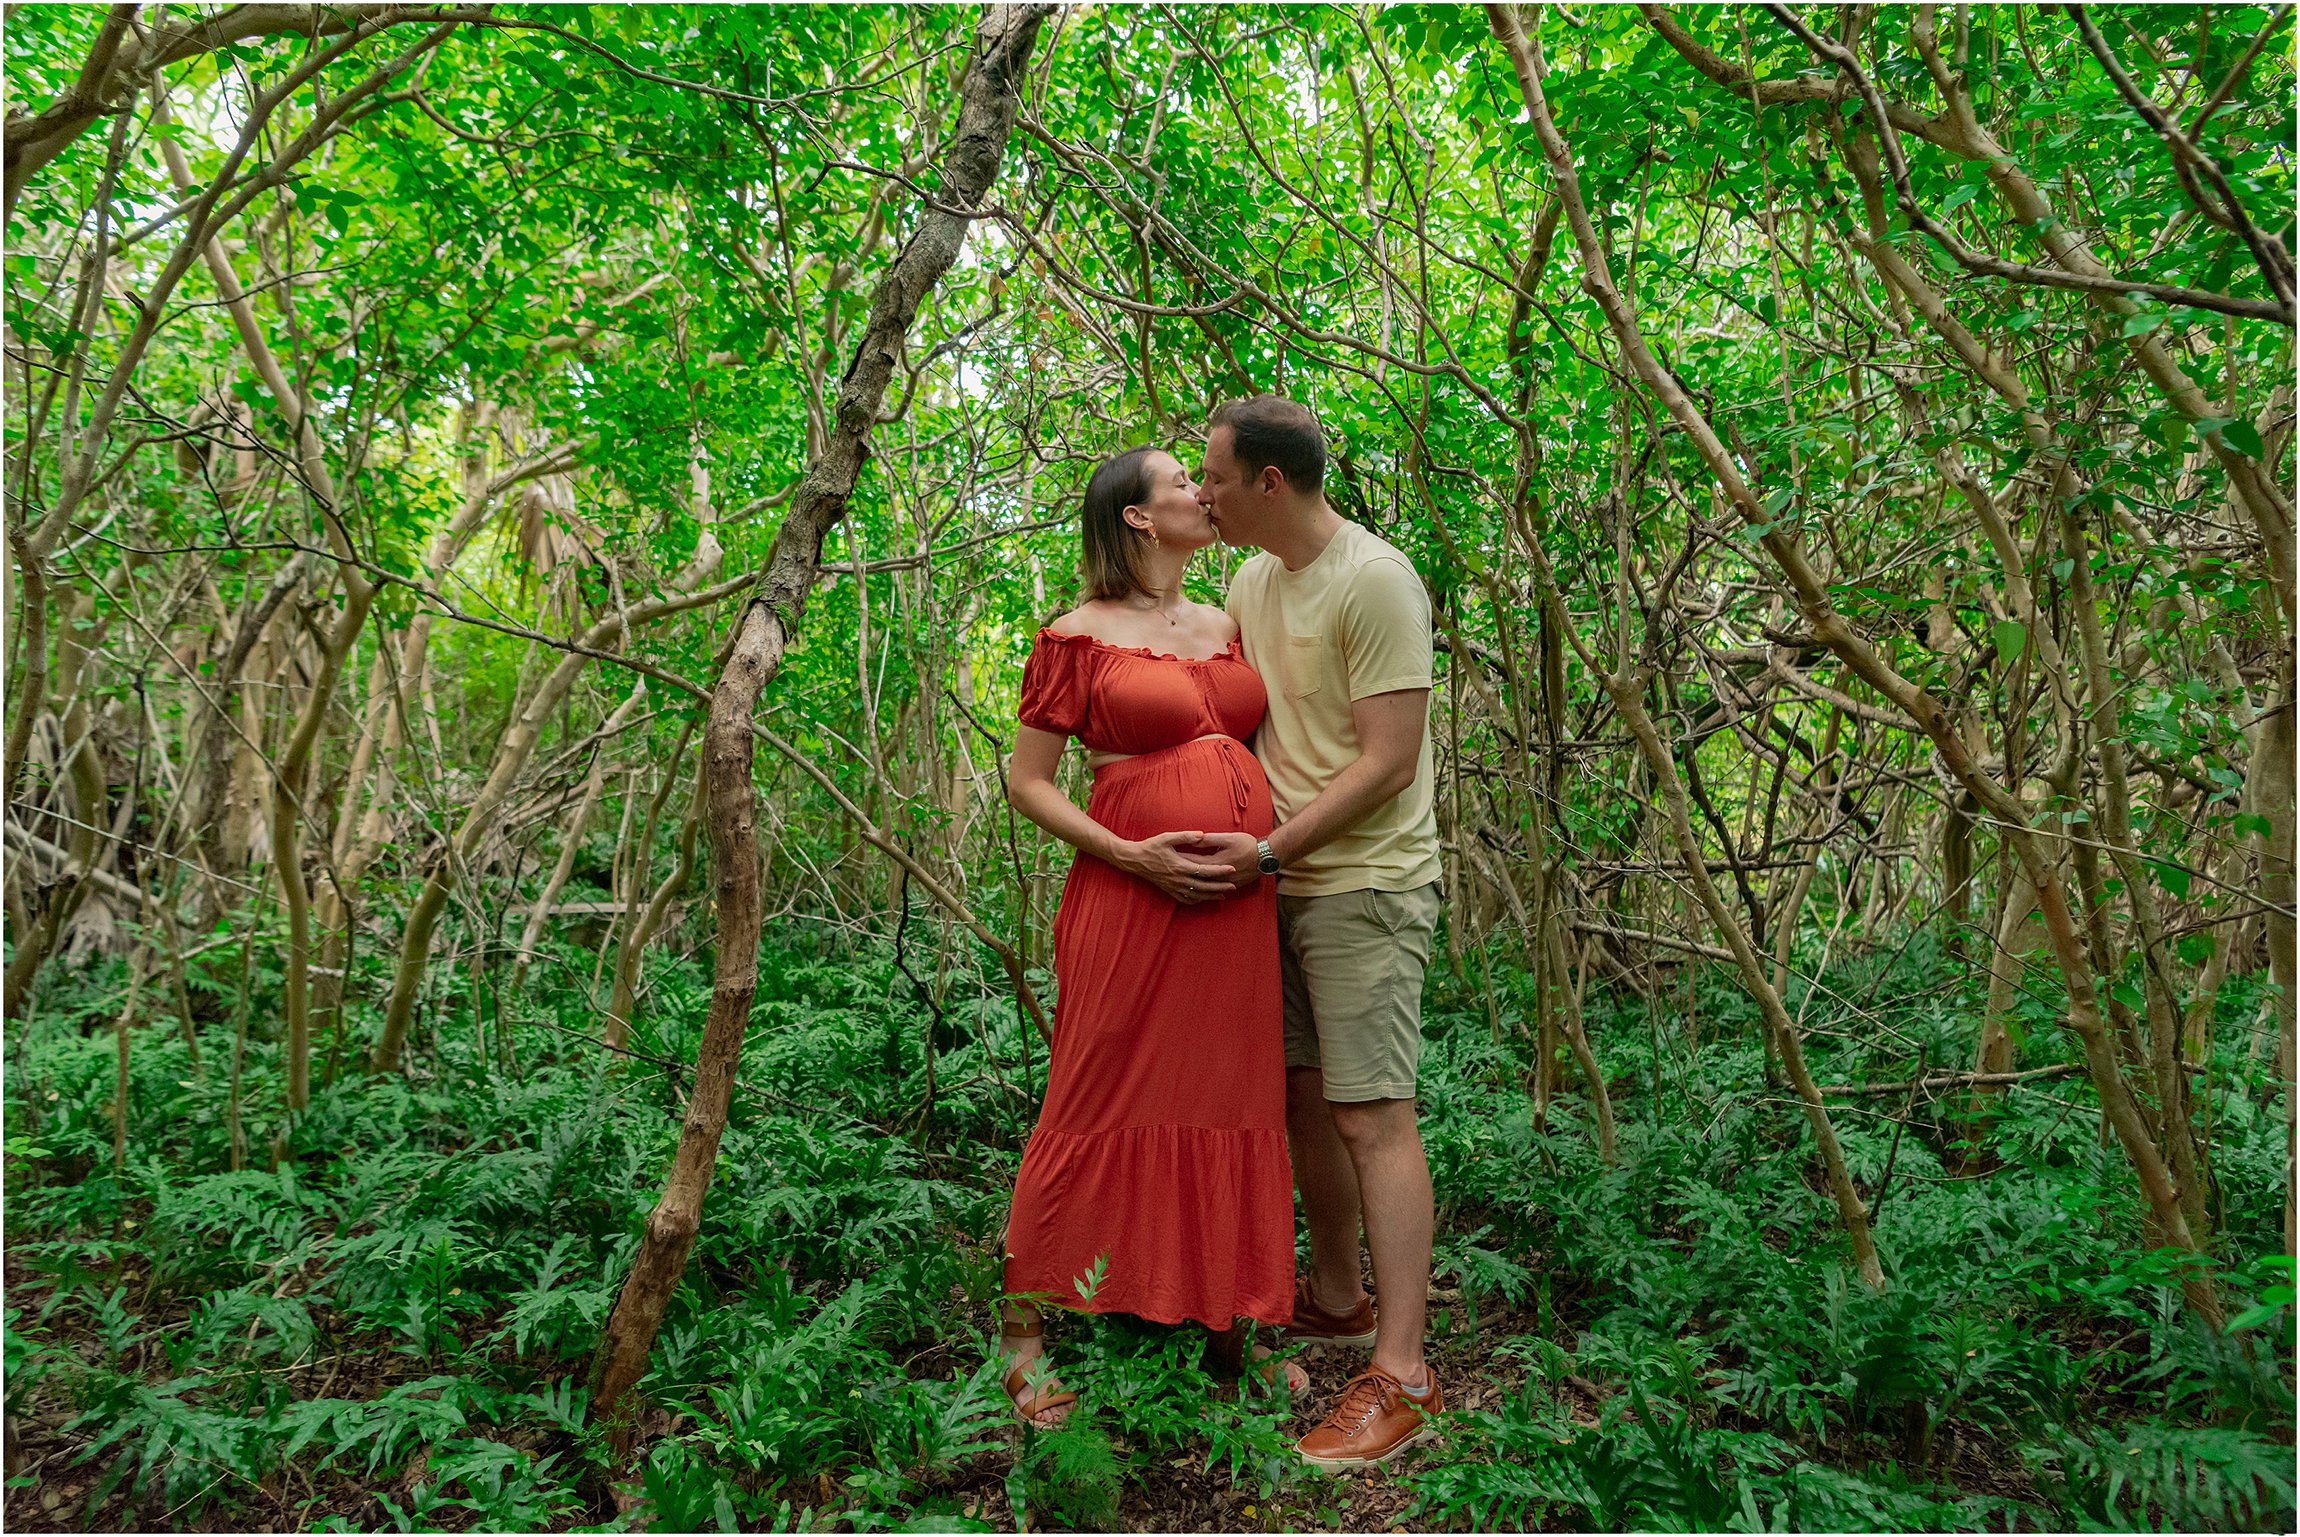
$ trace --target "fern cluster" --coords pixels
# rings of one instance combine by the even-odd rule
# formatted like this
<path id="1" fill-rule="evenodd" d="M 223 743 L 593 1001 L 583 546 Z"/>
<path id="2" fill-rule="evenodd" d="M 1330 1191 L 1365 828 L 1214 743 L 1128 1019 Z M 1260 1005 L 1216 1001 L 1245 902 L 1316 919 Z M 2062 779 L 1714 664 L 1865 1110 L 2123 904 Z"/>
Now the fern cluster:
<path id="1" fill-rule="evenodd" d="M 925 1056 L 934 1022 L 876 941 L 830 946 L 787 933 L 767 957 L 729 1127 L 694 1255 L 642 1386 L 644 1443 L 635 1468 L 613 1469 L 590 1422 L 585 1372 L 668 1156 L 706 994 L 694 962 L 658 959 L 636 1061 L 606 1061 L 565 1029 L 580 1001 L 544 987 L 505 1016 L 515 1068 L 453 1006 L 438 1009 L 405 1078 L 339 1073 L 292 1123 L 278 1114 L 277 1044 L 254 1030 L 241 1083 L 248 1156 L 233 1168 L 226 1041 L 144 1030 L 132 1042 L 126 1158 L 112 1161 L 113 1041 L 97 1032 L 124 982 L 115 969 L 64 975 L 10 1042 L 7 1413 L 31 1469 L 9 1505 L 59 1523 L 429 1529 L 1134 1526 L 1181 1484 L 1229 1490 L 1274 1522 L 1340 1525 L 1340 1495 L 1290 1455 L 1302 1422 L 1278 1395 L 1216 1382 L 1191 1336 L 1106 1318 L 1058 1323 L 1055 1360 L 1082 1406 L 1054 1433 L 1017 1427 L 996 1381 L 996 1232 L 1044 1067 L 1006 1001 L 945 997 L 930 1104 Z M 2273 1253 L 2282 1128 L 2251 1099 L 2239 1046 L 2225 1054 L 2217 1196 L 2226 1206 L 2234 1327 L 2216 1335 L 2179 1308 L 2177 1259 L 2134 1247 L 2138 1216 L 2069 1095 L 2005 1097 L 1980 1160 L 1947 1107 L 1918 1107 L 1895 1145 L 1891 1118 L 1844 1118 L 1843 1142 L 1867 1194 L 1894 1168 L 1877 1227 L 1896 1268 L 1881 1296 L 1851 1280 L 1799 1115 L 1767 1099 L 1733 989 L 1695 994 L 1719 1044 L 1656 1058 L 1637 998 L 1589 1000 L 1620 1119 L 1620 1161 L 1600 1164 L 1571 1084 L 1538 1124 L 1523 1092 L 1525 980 L 1499 973 L 1501 1043 L 1480 997 L 1432 994 L 1423 1122 L 1441 1205 L 1432 1344 L 1455 1411 L 1445 1440 L 1401 1467 L 1418 1525 L 1899 1530 L 2098 1524 L 2254 1529 L 2293 1521 L 2290 1270 Z M 1890 1022 L 1909 1040 L 1953 1040 L 1963 1001 L 1849 964 L 1832 988 L 1902 999 Z M 1816 1042 L 1818 1069 L 1852 1078 L 1877 1065 L 1857 1047 Z"/>

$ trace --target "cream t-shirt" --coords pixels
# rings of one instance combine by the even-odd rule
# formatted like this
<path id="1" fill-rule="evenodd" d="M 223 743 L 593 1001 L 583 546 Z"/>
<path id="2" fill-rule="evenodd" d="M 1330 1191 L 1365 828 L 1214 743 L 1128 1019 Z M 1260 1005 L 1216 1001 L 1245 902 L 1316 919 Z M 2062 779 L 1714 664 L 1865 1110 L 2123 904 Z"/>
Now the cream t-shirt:
<path id="1" fill-rule="evenodd" d="M 1374 694 L 1432 686 L 1431 614 L 1425 589 L 1406 556 L 1371 531 L 1346 521 L 1317 559 L 1296 572 L 1265 551 L 1245 562 L 1232 582 L 1225 607 L 1240 626 L 1243 655 L 1265 682 L 1270 704 L 1253 746 L 1268 778 L 1279 822 L 1298 813 L 1362 752 L 1351 712 L 1351 702 Z M 1412 785 L 1343 835 L 1289 865 L 1278 883 L 1281 896 L 1320 896 L 1360 890 L 1406 891 L 1439 879 L 1442 865 L 1435 817 L 1431 744 L 1426 721 L 1416 774 Z"/>

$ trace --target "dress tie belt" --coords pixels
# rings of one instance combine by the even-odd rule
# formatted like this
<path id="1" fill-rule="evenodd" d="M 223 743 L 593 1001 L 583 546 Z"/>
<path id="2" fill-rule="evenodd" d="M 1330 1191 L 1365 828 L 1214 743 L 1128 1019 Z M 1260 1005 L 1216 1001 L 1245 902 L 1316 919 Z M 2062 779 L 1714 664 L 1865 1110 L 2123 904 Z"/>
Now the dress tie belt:
<path id="1" fill-rule="evenodd" d="M 1221 752 L 1226 773 L 1231 785 L 1233 809 L 1242 825 L 1252 804 L 1253 782 L 1245 766 L 1254 762 L 1251 753 L 1237 738 L 1225 735 L 1213 738 Z"/>

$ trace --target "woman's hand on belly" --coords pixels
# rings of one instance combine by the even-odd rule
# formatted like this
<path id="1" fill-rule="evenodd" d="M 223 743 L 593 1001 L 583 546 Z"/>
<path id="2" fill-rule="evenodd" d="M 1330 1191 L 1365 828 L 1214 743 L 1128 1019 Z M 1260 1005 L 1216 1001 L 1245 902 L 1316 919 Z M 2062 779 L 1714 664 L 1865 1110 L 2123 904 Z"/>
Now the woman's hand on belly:
<path id="1" fill-rule="evenodd" d="M 1206 862 L 1182 852 L 1184 847 L 1201 843 L 1207 836 L 1200 830 L 1165 832 L 1140 841 L 1119 841 L 1112 851 L 1108 861 L 1124 872 L 1149 883 L 1178 904 L 1187 905 L 1221 899 L 1233 890 L 1230 870 L 1224 865 Z"/>

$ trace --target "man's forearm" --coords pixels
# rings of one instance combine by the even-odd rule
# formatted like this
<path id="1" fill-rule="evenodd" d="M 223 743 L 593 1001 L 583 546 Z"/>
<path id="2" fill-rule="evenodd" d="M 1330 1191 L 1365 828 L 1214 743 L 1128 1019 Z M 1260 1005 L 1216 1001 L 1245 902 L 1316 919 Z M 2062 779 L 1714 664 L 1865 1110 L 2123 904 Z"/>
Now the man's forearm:
<path id="1" fill-rule="evenodd" d="M 1268 842 L 1283 868 L 1349 832 L 1412 783 L 1417 766 L 1413 758 L 1397 764 L 1363 754 L 1342 770 L 1309 804 L 1273 832 Z"/>

